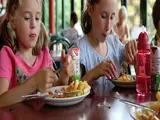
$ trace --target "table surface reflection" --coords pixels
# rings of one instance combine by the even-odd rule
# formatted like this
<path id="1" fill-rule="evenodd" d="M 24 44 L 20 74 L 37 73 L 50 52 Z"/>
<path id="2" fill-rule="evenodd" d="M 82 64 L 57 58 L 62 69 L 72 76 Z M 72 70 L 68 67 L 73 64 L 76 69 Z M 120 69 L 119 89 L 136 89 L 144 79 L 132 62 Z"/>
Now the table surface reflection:
<path id="1" fill-rule="evenodd" d="M 125 104 L 120 102 L 119 100 L 114 98 L 113 95 L 114 97 L 115 92 L 119 92 L 122 98 L 133 101 L 139 103 L 150 101 L 154 101 L 156 100 L 155 95 L 156 91 L 151 93 L 147 96 L 139 96 L 136 94 L 136 90 L 133 88 L 122 88 L 116 87 L 110 91 L 106 94 L 99 96 L 98 94 L 90 95 L 86 98 L 80 103 L 72 106 L 64 107 L 58 107 L 46 105 L 41 108 L 41 109 L 37 111 L 31 106 L 25 103 L 19 103 L 15 105 L 2 108 L 0 108 L 0 120 L 133 120 L 130 115 L 129 112 L 131 106 Z M 103 101 L 105 97 L 107 101 L 111 106 L 112 107 L 110 109 L 106 107 L 98 107 L 97 104 Z"/>

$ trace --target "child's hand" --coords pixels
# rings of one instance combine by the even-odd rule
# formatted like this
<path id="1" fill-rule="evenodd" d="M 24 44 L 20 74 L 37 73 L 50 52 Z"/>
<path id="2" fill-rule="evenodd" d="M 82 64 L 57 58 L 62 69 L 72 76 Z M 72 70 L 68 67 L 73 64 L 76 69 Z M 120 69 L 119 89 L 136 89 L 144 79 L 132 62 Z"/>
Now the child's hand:
<path id="1" fill-rule="evenodd" d="M 36 83 L 36 89 L 40 91 L 40 92 L 44 92 L 49 88 L 50 88 L 56 83 L 58 79 L 54 70 L 50 67 L 49 67 L 47 68 L 46 68 L 37 72 L 35 75 L 31 76 L 32 80 L 33 78 L 35 85 Z"/>
<path id="2" fill-rule="evenodd" d="M 137 42 L 134 40 L 130 41 L 125 45 L 125 55 L 126 59 L 130 64 L 134 64 L 135 59 L 137 51 Z"/>
<path id="3" fill-rule="evenodd" d="M 66 55 L 64 50 L 63 50 L 61 55 L 62 65 L 63 66 L 62 70 L 68 77 L 72 77 L 74 74 L 74 62 L 70 54 L 69 56 L 68 54 Z"/>
<path id="4" fill-rule="evenodd" d="M 112 61 L 106 61 L 108 60 L 104 61 L 97 65 L 93 70 L 93 75 L 95 79 L 96 79 L 102 76 L 106 76 L 108 79 L 112 79 L 118 76 L 116 75 L 115 70 L 116 72 L 116 67 Z"/>

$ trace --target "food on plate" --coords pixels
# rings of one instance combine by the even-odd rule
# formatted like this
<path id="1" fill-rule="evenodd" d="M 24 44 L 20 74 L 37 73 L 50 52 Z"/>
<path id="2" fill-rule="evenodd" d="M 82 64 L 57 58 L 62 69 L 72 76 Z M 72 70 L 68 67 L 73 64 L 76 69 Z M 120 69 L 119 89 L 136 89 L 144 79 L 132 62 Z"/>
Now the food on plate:
<path id="1" fill-rule="evenodd" d="M 137 120 L 160 120 L 160 92 L 157 92 L 156 97 L 158 101 L 148 104 L 147 106 L 156 111 L 158 113 L 156 115 L 151 111 L 144 109 L 143 109 L 140 111 L 136 111 L 136 116 Z"/>
<path id="2" fill-rule="evenodd" d="M 154 114 L 150 111 L 145 109 L 143 110 L 140 112 L 141 111 L 136 111 L 136 114 L 137 120 L 160 120 L 157 116 L 153 115 Z"/>
<path id="3" fill-rule="evenodd" d="M 127 82 L 132 81 L 132 76 L 127 74 L 124 74 L 117 79 L 120 81 L 126 81 Z"/>
<path id="4" fill-rule="evenodd" d="M 87 81 L 76 81 L 78 80 L 74 81 L 69 85 L 70 86 L 66 88 L 66 91 L 69 92 L 80 91 L 80 95 L 81 95 L 85 94 L 89 92 L 91 88 L 90 85 L 88 85 Z"/>
<path id="5" fill-rule="evenodd" d="M 57 98 L 61 98 L 72 97 L 79 96 L 85 94 L 89 92 L 91 88 L 86 81 L 81 81 L 75 80 L 77 81 L 72 81 L 74 82 L 70 83 L 68 87 L 64 87 L 59 90 L 58 91 L 59 92 L 63 93 L 65 94 L 61 94 L 54 96 L 52 95 L 55 95 L 57 91 L 48 91 L 50 92 L 48 92 L 51 96 L 55 98 L 56 97 Z"/>
<path id="6" fill-rule="evenodd" d="M 157 92 L 156 97 L 158 101 L 159 103 L 160 101 L 160 92 Z"/>

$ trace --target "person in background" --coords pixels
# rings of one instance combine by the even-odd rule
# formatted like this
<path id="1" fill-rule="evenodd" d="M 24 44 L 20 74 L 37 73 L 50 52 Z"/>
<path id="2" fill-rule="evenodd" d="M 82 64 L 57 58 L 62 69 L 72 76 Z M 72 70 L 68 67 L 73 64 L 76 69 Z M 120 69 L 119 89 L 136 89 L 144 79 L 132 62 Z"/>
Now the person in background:
<path id="1" fill-rule="evenodd" d="M 6 11 L 7 9 L 7 19 L 3 22 L 2 26 L 3 32 L 2 30 L 0 41 L 3 45 L 0 51 L 0 59 L 1 57 L 0 64 L 0 107 L 9 105 L 17 103 L 22 101 L 22 96 L 24 95 L 31 94 L 36 91 L 44 92 L 48 89 L 52 87 L 57 85 L 66 84 L 69 78 L 69 77 L 73 76 L 74 71 L 72 59 L 70 55 L 66 55 L 63 50 L 62 55 L 62 61 L 63 67 L 59 79 L 57 76 L 52 66 L 52 61 L 48 49 L 48 43 L 47 45 L 49 39 L 44 26 L 41 21 L 42 13 L 42 0 L 8 0 L 7 6 Z"/>
<path id="2" fill-rule="evenodd" d="M 115 25 L 116 16 L 118 3 L 117 4 L 117 0 L 87 0 L 87 10 L 84 12 L 83 17 L 83 28 L 85 35 L 78 41 L 77 42 L 75 47 L 81 48 L 80 49 L 80 61 L 82 73 L 84 73 L 82 80 L 86 80 L 92 87 L 92 88 L 96 94 L 102 87 L 96 87 L 99 86 L 106 86 L 106 89 L 111 89 L 114 85 L 109 81 L 113 79 L 113 78 L 117 78 L 120 74 L 120 67 L 121 63 L 125 60 L 132 64 L 134 63 L 137 49 L 137 44 L 135 40 L 130 41 L 126 44 L 125 45 L 121 43 L 118 36 L 114 34 L 113 30 L 113 26 Z"/>
<path id="3" fill-rule="evenodd" d="M 70 20 L 70 28 L 67 29 L 62 32 L 62 34 L 70 40 L 71 44 L 76 42 L 79 38 L 83 36 L 83 32 L 81 27 L 79 23 L 78 22 L 78 18 L 77 14 L 73 11 L 72 13 L 71 11 Z"/>
<path id="4" fill-rule="evenodd" d="M 75 29 L 77 32 L 79 37 L 82 37 L 83 36 L 83 32 L 81 26 L 78 21 L 78 17 L 76 13 L 77 12 L 72 11 L 74 12 L 71 12 L 70 20 L 70 24 L 71 28 L 75 28 Z"/>
<path id="5" fill-rule="evenodd" d="M 119 37 L 120 41 L 124 44 L 129 40 L 129 35 L 130 37 L 129 33 L 129 29 L 127 23 L 127 10 L 125 6 L 122 6 L 119 11 L 118 16 L 118 21 L 116 25 L 115 23 L 114 29 L 117 34 Z"/>
<path id="6" fill-rule="evenodd" d="M 138 40 L 138 37 L 140 33 L 141 33 L 144 26 L 142 27 L 140 24 L 140 17 L 138 16 L 134 16 L 133 25 L 130 30 L 131 35 L 130 33 L 130 39 L 133 39 Z"/>
<path id="7" fill-rule="evenodd" d="M 160 17 L 159 19 L 160 14 L 159 9 L 160 11 L 160 0 L 156 0 L 153 7 L 152 14 L 152 15 L 154 26 L 156 29 L 156 33 L 154 38 L 152 39 L 151 44 L 152 46 L 156 46 L 160 47 Z"/>
<path id="8" fill-rule="evenodd" d="M 127 10 L 125 6 L 121 6 L 120 10 L 119 8 L 118 17 L 118 22 L 115 24 L 114 29 L 116 33 L 119 37 L 120 41 L 124 44 L 126 44 L 128 41 L 130 36 L 129 33 L 129 29 L 127 23 L 127 15 L 128 17 L 127 12 Z M 121 72 L 119 73 L 127 74 L 129 71 L 128 66 L 130 65 L 125 61 L 123 61 L 121 65 Z"/>

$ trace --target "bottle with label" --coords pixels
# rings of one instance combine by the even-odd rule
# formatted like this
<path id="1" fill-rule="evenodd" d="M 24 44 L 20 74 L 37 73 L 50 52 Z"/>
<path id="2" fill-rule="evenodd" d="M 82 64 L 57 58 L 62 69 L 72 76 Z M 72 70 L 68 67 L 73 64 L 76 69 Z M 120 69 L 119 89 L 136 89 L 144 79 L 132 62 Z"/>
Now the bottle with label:
<path id="1" fill-rule="evenodd" d="M 156 46 L 152 46 L 151 48 L 152 54 L 151 53 L 152 57 L 152 61 L 151 74 L 151 90 L 158 91 L 160 91 L 160 48 Z"/>
<path id="2" fill-rule="evenodd" d="M 71 48 L 68 50 L 68 54 L 69 54 L 73 57 L 74 61 L 74 75 L 72 80 L 76 81 L 80 81 L 81 77 L 80 66 L 80 49 L 78 48 Z"/>
<path id="3" fill-rule="evenodd" d="M 156 77 L 156 90 L 159 91 L 160 91 L 160 74 L 157 74 Z"/>
<path id="4" fill-rule="evenodd" d="M 150 46 L 148 36 L 146 32 L 141 32 L 138 38 L 138 51 L 136 55 L 136 90 L 138 93 L 139 94 L 148 94 L 151 88 L 151 57 Z"/>

